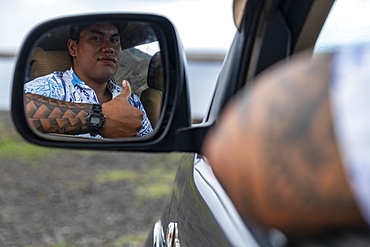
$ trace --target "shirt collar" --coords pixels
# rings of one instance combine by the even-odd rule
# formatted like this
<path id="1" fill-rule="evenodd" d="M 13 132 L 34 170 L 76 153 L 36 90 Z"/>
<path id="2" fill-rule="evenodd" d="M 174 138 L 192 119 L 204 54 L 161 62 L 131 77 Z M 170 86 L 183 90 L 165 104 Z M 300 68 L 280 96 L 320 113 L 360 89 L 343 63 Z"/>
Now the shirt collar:
<path id="1" fill-rule="evenodd" d="M 89 87 L 90 88 L 87 84 L 80 79 L 74 71 L 72 66 L 68 72 L 68 73 L 71 77 L 71 82 L 73 86 L 85 87 Z M 116 85 L 114 81 L 114 79 L 110 79 L 109 81 L 108 79 L 107 85 L 108 89 L 112 92 L 115 89 Z"/>

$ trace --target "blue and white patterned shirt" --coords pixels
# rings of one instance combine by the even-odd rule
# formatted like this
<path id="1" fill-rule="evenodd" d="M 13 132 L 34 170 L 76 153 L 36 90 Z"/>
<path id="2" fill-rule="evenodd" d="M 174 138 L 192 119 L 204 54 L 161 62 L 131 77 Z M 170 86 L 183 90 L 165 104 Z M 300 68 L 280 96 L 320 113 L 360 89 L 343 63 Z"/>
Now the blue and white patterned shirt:
<path id="1" fill-rule="evenodd" d="M 82 103 L 100 104 L 94 90 L 82 81 L 71 68 L 64 72 L 57 71 L 45 76 L 39 77 L 25 84 L 24 91 L 26 93 L 31 93 L 69 102 Z M 138 132 L 140 136 L 144 136 L 153 132 L 153 130 L 144 108 L 139 98 L 135 94 L 131 94 L 128 102 L 132 105 L 141 110 L 143 114 L 142 129 Z M 108 88 L 111 93 L 113 98 L 120 94 L 122 91 L 122 87 L 118 86 L 111 79 L 107 85 Z M 79 135 L 82 136 L 91 137 L 89 134 Z M 97 135 L 98 138 L 103 138 L 99 135 Z"/>

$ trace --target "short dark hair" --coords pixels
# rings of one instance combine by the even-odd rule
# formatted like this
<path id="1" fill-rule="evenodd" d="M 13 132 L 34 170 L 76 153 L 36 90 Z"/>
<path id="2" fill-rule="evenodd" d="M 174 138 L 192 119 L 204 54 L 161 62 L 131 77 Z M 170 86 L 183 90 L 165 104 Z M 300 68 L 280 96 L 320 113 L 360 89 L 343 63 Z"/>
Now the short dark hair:
<path id="1" fill-rule="evenodd" d="M 82 31 L 84 29 L 89 26 L 99 22 L 89 22 L 87 23 L 83 23 L 75 25 L 70 25 L 69 32 L 69 38 L 75 41 L 79 41 L 80 35 L 80 34 Z M 114 25 L 117 29 L 119 34 L 122 33 L 127 26 L 127 23 L 124 23 L 108 22 Z"/>

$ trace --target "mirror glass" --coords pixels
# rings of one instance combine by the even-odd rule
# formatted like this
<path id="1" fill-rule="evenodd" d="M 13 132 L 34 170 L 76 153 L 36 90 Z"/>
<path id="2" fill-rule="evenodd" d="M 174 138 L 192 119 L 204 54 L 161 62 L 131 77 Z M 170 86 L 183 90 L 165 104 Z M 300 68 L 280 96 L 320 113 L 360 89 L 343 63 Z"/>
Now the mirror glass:
<path id="1" fill-rule="evenodd" d="M 153 27 L 147 23 L 103 20 L 98 22 L 80 22 L 57 27 L 46 32 L 40 36 L 30 52 L 24 87 L 25 110 L 28 123 L 38 132 L 53 135 L 65 135 L 78 138 L 108 138 L 145 137 L 153 132 L 159 117 L 162 103 L 163 79 L 163 72 L 159 41 Z M 97 104 L 92 109 L 92 104 Z"/>

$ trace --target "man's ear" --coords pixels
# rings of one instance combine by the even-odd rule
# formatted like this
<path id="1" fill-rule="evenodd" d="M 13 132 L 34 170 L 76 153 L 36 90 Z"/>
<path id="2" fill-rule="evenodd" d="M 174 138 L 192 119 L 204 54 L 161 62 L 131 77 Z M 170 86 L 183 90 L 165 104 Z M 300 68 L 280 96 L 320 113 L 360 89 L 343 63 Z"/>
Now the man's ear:
<path id="1" fill-rule="evenodd" d="M 67 43 L 68 50 L 70 54 L 72 57 L 76 57 L 77 49 L 77 41 L 70 39 L 69 39 Z"/>

